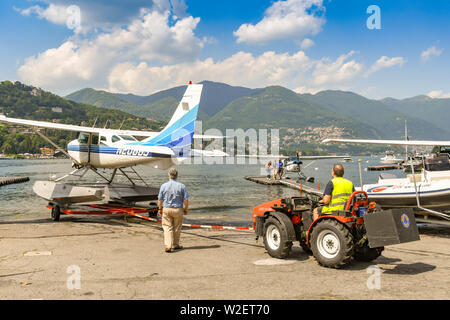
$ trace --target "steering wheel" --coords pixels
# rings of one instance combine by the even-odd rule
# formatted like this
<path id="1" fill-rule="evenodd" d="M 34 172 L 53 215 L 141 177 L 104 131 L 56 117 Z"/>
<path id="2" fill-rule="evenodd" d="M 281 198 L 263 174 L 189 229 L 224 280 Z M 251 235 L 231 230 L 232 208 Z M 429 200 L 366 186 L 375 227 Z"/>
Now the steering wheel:
<path id="1" fill-rule="evenodd" d="M 368 194 L 364 191 L 354 191 L 348 200 L 345 209 L 345 211 L 351 211 L 352 215 L 355 215 L 355 209 L 361 207 L 368 207 L 369 203 Z"/>

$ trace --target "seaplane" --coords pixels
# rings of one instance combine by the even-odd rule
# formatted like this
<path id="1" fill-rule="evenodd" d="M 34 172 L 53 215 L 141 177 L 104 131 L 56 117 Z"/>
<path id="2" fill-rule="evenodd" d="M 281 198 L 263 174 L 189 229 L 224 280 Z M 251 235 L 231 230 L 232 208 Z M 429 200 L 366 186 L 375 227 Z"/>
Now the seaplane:
<path id="1" fill-rule="evenodd" d="M 428 218 L 430 215 L 438 218 L 440 222 L 447 224 L 450 220 L 450 141 L 388 140 L 335 139 L 326 139 L 321 142 L 324 143 L 376 144 L 380 145 L 406 146 L 419 146 L 432 147 L 433 149 L 430 156 L 423 157 L 423 164 L 421 172 L 416 172 L 414 166 L 411 162 L 411 174 L 407 174 L 405 178 L 400 178 L 392 174 L 381 174 L 376 184 L 362 184 L 361 189 L 367 192 L 369 199 L 374 201 L 383 209 L 406 207 L 414 207 L 418 213 L 423 214 L 425 218 L 423 222 L 429 222 Z"/>
<path id="2" fill-rule="evenodd" d="M 36 181 L 33 186 L 33 191 L 40 197 L 48 201 L 52 207 L 67 208 L 72 205 L 90 202 L 119 203 L 126 205 L 132 205 L 137 202 L 157 200 L 159 188 L 152 187 L 139 175 L 134 166 L 145 165 L 164 170 L 181 163 L 191 156 L 191 146 L 194 139 L 213 139 L 219 137 L 211 136 L 194 135 L 195 123 L 197 118 L 203 85 L 190 83 L 168 125 L 161 132 L 118 130 L 81 126 L 12 118 L 0 114 L 0 122 L 29 127 L 37 134 L 73 161 L 73 168 L 71 172 L 63 176 L 47 181 Z M 79 133 L 78 138 L 67 145 L 67 151 L 46 136 L 42 129 L 64 130 Z M 87 172 L 94 172 L 101 182 L 89 183 L 79 183 Z M 129 183 L 120 183 L 116 182 L 120 176 Z M 214 152 L 210 152 L 206 156 L 219 156 Z M 70 177 L 74 177 L 78 180 L 70 183 Z M 200 150 L 196 150 L 197 154 L 205 154 Z"/>
<path id="3" fill-rule="evenodd" d="M 298 173 L 298 180 L 303 180 L 307 182 L 314 183 L 315 179 L 314 177 L 307 176 L 302 169 L 305 169 L 313 164 L 316 160 L 343 159 L 345 160 L 348 156 L 303 156 L 298 153 L 297 156 L 291 157 L 284 157 L 284 165 L 286 173 Z M 309 163 L 302 167 L 304 161 L 311 161 Z"/>

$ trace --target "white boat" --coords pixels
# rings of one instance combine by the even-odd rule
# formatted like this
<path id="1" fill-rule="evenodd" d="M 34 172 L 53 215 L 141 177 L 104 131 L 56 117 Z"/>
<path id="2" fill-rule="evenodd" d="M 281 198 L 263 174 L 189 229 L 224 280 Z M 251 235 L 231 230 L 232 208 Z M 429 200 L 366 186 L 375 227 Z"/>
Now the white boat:
<path id="1" fill-rule="evenodd" d="M 375 202 L 382 208 L 417 207 L 416 189 L 422 206 L 426 208 L 440 209 L 445 211 L 450 210 L 450 163 L 447 155 L 442 155 L 424 159 L 425 167 L 421 173 L 409 174 L 404 178 L 399 178 L 391 174 L 381 174 L 377 184 L 363 185 L 363 190 L 367 192 L 370 200 Z"/>
<path id="2" fill-rule="evenodd" d="M 388 152 L 390 151 L 386 152 L 386 156 L 380 159 L 380 162 L 384 164 L 398 164 L 403 162 L 405 160 L 401 158 L 396 158 L 393 152 Z"/>

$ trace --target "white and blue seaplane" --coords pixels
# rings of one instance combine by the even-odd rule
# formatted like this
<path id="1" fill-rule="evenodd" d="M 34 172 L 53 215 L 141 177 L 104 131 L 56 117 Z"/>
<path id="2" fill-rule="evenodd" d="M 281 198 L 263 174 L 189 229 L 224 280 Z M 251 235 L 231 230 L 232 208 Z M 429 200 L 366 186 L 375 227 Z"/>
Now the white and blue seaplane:
<path id="1" fill-rule="evenodd" d="M 149 186 L 133 167 L 139 165 L 147 165 L 164 170 L 180 163 L 191 156 L 191 146 L 194 138 L 217 138 L 212 136 L 193 135 L 197 118 L 203 86 L 198 84 L 189 84 L 187 89 L 170 121 L 162 131 L 158 132 L 120 130 L 96 128 L 39 121 L 10 118 L 0 114 L 0 121 L 17 125 L 30 127 L 40 136 L 73 161 L 73 171 L 61 177 L 46 181 L 36 181 L 33 186 L 33 191 L 39 196 L 47 200 L 51 205 L 66 208 L 73 204 L 92 202 L 132 204 L 143 201 L 151 201 L 157 199 L 158 188 Z M 42 133 L 40 129 L 49 129 L 79 132 L 78 139 L 70 142 L 67 147 L 67 151 L 52 141 Z M 80 183 L 81 179 L 88 172 L 94 172 L 101 180 L 94 183 Z M 122 176 L 122 180 L 127 180 L 127 183 L 116 183 L 118 176 Z M 76 182 L 69 182 L 70 177 L 76 177 Z"/>

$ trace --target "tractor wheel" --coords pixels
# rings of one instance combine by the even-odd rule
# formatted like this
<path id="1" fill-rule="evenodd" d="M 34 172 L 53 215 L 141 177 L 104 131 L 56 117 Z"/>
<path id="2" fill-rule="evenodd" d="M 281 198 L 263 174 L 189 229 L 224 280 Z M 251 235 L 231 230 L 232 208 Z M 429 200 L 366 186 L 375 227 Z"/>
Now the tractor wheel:
<path id="1" fill-rule="evenodd" d="M 366 262 L 370 262 L 378 258 L 381 254 L 385 247 L 371 248 L 367 246 L 364 246 L 360 248 L 355 248 L 354 257 L 355 260 Z"/>
<path id="2" fill-rule="evenodd" d="M 326 219 L 318 223 L 313 229 L 311 237 L 311 248 L 314 256 L 321 266 L 333 268 L 339 268 L 344 266 L 349 263 L 353 255 L 354 251 L 353 237 L 347 228 L 339 222 L 333 219 Z"/>
<path id="3" fill-rule="evenodd" d="M 60 213 L 61 215 L 60 207 L 57 205 L 55 205 L 52 207 L 51 214 L 52 221 L 58 222 L 60 219 Z"/>
<path id="4" fill-rule="evenodd" d="M 270 256 L 277 258 L 282 259 L 286 258 L 290 254 L 292 246 L 292 242 L 288 241 L 288 237 L 287 232 L 283 227 L 281 223 L 275 218 L 269 217 L 265 223 L 264 228 L 264 244 L 266 249 Z"/>

